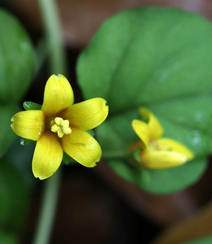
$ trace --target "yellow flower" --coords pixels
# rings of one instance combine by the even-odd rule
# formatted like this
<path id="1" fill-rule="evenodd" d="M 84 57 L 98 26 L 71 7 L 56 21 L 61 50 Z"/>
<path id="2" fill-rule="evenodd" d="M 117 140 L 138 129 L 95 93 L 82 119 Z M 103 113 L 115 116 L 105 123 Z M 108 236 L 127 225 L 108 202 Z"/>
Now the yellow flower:
<path id="1" fill-rule="evenodd" d="M 153 114 L 145 108 L 141 108 L 139 111 L 143 117 L 147 120 L 147 123 L 143 122 L 139 120 L 132 120 L 132 127 L 135 132 L 141 140 L 138 145 L 141 149 L 140 154 L 139 153 L 141 163 L 143 166 L 154 169 L 167 168 L 178 166 L 183 164 L 192 159 L 193 159 L 194 155 L 190 150 L 180 143 L 174 140 L 167 138 L 163 138 L 161 137 L 163 133 L 163 129 L 159 122 Z"/>
<path id="2" fill-rule="evenodd" d="M 16 134 L 21 137 L 32 140 L 37 141 L 32 162 L 32 170 L 35 177 L 41 179 L 45 179 L 53 175 L 60 165 L 63 157 L 63 151 L 79 163 L 87 167 L 94 167 L 96 163 L 100 160 L 102 152 L 100 146 L 96 140 L 88 133 L 86 131 L 94 128 L 101 124 L 106 118 L 108 114 L 108 107 L 105 100 L 101 98 L 95 98 L 79 103 L 73 105 L 74 97 L 72 88 L 66 78 L 62 75 L 52 75 L 48 80 L 45 87 L 44 98 L 41 110 L 36 110 L 22 111 L 14 115 L 12 119 L 12 123 L 11 127 Z"/>

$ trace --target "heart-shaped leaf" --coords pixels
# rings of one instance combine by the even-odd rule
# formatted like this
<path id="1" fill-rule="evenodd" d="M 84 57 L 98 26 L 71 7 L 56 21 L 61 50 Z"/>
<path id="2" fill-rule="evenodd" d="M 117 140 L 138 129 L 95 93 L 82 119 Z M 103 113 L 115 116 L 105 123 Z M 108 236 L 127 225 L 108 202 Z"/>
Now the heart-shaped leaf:
<path id="1" fill-rule="evenodd" d="M 212 117 L 212 101 L 211 97 L 212 85 L 212 24 L 200 16 L 177 9 L 152 7 L 127 10 L 116 15 L 105 21 L 89 45 L 81 54 L 78 61 L 77 70 L 79 82 L 86 98 L 100 96 L 106 99 L 110 108 L 110 118 L 97 129 L 97 136 L 103 150 L 103 156 L 111 162 L 115 158 L 123 158 L 125 163 L 127 163 L 134 142 L 138 139 L 131 127 L 131 120 L 140 118 L 137 110 L 141 106 L 149 108 L 159 120 L 165 131 L 164 136 L 174 139 L 184 144 L 194 152 L 195 160 L 180 167 L 164 170 L 147 170 L 149 176 L 154 175 L 154 179 L 148 176 L 150 181 L 141 180 L 137 181 L 137 172 L 129 170 L 129 175 L 134 175 L 134 183 L 151 192 L 166 193 L 182 189 L 198 179 L 206 167 L 206 157 L 211 151 L 212 145 L 211 141 L 212 131 L 211 127 Z M 164 183 L 167 179 L 171 180 L 170 185 Z M 137 171 L 144 172 L 141 166 Z M 176 180 L 182 174 L 181 181 Z M 185 175 L 190 175 L 187 179 Z"/>
<path id="2" fill-rule="evenodd" d="M 200 16 L 182 11 L 178 9 L 162 8 L 156 8 L 141 8 L 124 11 L 116 15 L 105 21 L 98 32 L 97 32 L 89 46 L 82 52 L 79 59 L 77 68 L 79 81 L 84 94 L 87 99 L 96 96 L 100 96 L 106 99 L 110 107 L 110 112 L 119 112 L 124 110 L 151 103 L 188 95 L 195 95 L 206 90 L 211 89 L 212 71 L 212 27 L 210 22 Z"/>

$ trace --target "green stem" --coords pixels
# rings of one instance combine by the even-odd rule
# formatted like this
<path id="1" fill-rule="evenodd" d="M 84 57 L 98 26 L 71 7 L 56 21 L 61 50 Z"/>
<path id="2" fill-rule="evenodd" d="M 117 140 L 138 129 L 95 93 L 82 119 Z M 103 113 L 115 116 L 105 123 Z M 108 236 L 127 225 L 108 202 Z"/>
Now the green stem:
<path id="1" fill-rule="evenodd" d="M 49 49 L 50 61 L 51 67 L 51 71 L 56 74 L 60 73 L 66 75 L 66 66 L 65 53 L 63 48 L 63 44 L 61 32 L 61 28 L 59 18 L 58 10 L 56 5 L 55 0 L 38 0 L 38 1 L 43 18 L 43 22 L 45 27 L 47 38 L 47 46 Z M 61 172 L 58 172 L 45 182 L 45 188 L 43 194 L 43 199 L 42 206 L 39 219 L 34 241 L 33 244 L 45 244 L 49 243 L 49 239 L 50 239 L 55 212 L 59 190 L 59 185 L 61 176 Z"/>
<path id="2" fill-rule="evenodd" d="M 50 53 L 50 59 L 51 69 L 55 74 L 59 74 L 59 73 L 67 75 L 66 74 L 66 68 L 65 53 L 63 47 L 63 41 L 61 33 L 61 27 L 59 19 L 59 15 L 55 0 L 38 0 L 39 6 L 40 4 L 40 9 L 42 13 L 43 21 L 45 27 L 47 38 L 48 46 Z"/>
<path id="3" fill-rule="evenodd" d="M 40 213 L 39 220 L 36 232 L 36 235 L 33 244 L 45 244 L 49 243 L 49 239 L 50 239 L 53 222 L 57 201 L 59 190 L 60 177 L 61 173 L 59 169 L 57 173 L 56 173 L 46 181 L 46 184 L 44 189 L 43 196 L 42 207 Z"/>

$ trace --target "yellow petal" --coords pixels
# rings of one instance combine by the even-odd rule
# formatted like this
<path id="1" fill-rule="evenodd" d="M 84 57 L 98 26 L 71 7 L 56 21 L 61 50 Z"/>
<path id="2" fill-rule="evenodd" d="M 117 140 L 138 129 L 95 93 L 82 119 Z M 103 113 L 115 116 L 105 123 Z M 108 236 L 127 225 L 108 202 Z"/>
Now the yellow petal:
<path id="1" fill-rule="evenodd" d="M 188 160 L 190 160 L 194 158 L 194 155 L 192 151 L 187 148 L 187 147 L 180 143 L 172 139 L 166 138 L 160 138 L 152 143 L 153 146 L 158 147 L 159 150 L 173 151 L 184 155 L 186 156 Z"/>
<path id="2" fill-rule="evenodd" d="M 148 127 L 147 124 L 139 120 L 133 120 L 132 123 L 132 127 L 135 132 L 139 137 L 141 140 L 141 144 L 140 142 L 141 147 L 145 150 L 148 147 L 149 141 Z"/>
<path id="3" fill-rule="evenodd" d="M 104 99 L 100 98 L 95 98 L 79 103 L 75 104 L 61 113 L 61 117 L 62 117 L 69 120 L 71 125 L 79 129 L 84 130 L 89 130 L 94 128 L 101 124 L 106 118 L 108 114 L 108 106 L 106 106 L 106 102 Z"/>
<path id="4" fill-rule="evenodd" d="M 42 108 L 46 116 L 50 116 L 54 115 L 63 110 L 69 107 L 73 104 L 74 97 L 72 88 L 70 84 L 66 78 L 62 75 L 59 74 L 58 76 L 54 75 L 51 76 L 48 80 L 45 87 L 44 95 L 44 99 L 43 103 Z"/>
<path id="5" fill-rule="evenodd" d="M 32 164 L 32 170 L 35 177 L 40 179 L 42 180 L 47 178 L 53 175 L 61 164 L 63 156 L 63 151 L 60 143 L 56 134 L 52 133 L 49 131 L 45 131 L 37 142 L 36 147 L 34 153 Z"/>
<path id="6" fill-rule="evenodd" d="M 73 128 L 72 133 L 69 135 L 64 135 L 62 139 L 62 145 L 65 152 L 71 157 L 79 163 L 86 167 L 94 167 L 99 160 L 100 160 L 101 156 L 102 153 L 101 148 L 97 141 L 88 133 L 84 131 Z"/>
<path id="7" fill-rule="evenodd" d="M 13 130 L 18 136 L 28 139 L 36 141 L 40 138 L 41 135 L 44 130 L 45 124 L 44 126 L 45 120 L 45 119 L 43 111 L 39 110 L 30 110 L 28 111 L 22 111 L 15 114 L 11 120 L 13 122 L 11 126 Z"/>
<path id="8" fill-rule="evenodd" d="M 149 135 L 149 140 L 152 140 L 157 139 L 161 137 L 163 133 L 163 128 L 157 119 L 150 111 L 145 108 L 140 108 L 139 111 L 143 118 L 147 120 Z"/>
<path id="9" fill-rule="evenodd" d="M 189 160 L 186 155 L 177 152 L 169 151 L 152 151 L 148 150 L 143 152 L 141 150 L 140 156 L 141 164 L 144 166 L 148 168 L 154 169 L 158 169 L 169 168 L 179 166 L 185 163 Z"/>

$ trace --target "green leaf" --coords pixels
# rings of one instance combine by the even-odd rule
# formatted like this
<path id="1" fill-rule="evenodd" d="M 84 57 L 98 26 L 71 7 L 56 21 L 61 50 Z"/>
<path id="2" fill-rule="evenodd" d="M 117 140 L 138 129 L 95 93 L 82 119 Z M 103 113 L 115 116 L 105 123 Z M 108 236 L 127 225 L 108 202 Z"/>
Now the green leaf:
<path id="1" fill-rule="evenodd" d="M 199 179 L 202 174 L 205 170 L 207 165 L 206 160 L 201 159 L 197 159 L 178 167 L 167 169 L 154 170 L 142 167 L 138 165 L 133 165 L 121 160 L 110 160 L 109 164 L 114 170 L 118 174 L 127 180 L 139 186 L 145 190 L 152 193 L 157 194 L 167 194 L 182 190 L 192 184 Z"/>
<path id="2" fill-rule="evenodd" d="M 16 231 L 20 228 L 26 213 L 28 201 L 28 192 L 27 188 L 23 179 L 17 170 L 5 160 L 3 158 L 0 162 L 0 200 L 1 198 L 0 205 L 0 226 L 11 230 Z"/>
<path id="3" fill-rule="evenodd" d="M 41 110 L 41 107 L 43 107 L 39 104 L 33 102 L 25 101 L 23 104 L 24 109 L 27 110 Z"/>
<path id="4" fill-rule="evenodd" d="M 141 167 L 138 165 L 129 164 L 129 163 L 124 160 L 116 159 L 112 160 L 110 160 L 108 161 L 108 165 L 120 176 L 126 180 L 132 183 L 136 184 L 136 180 L 137 178 L 141 178 Z M 144 176 L 143 174 L 142 177 Z"/>
<path id="5" fill-rule="evenodd" d="M 148 107 L 153 113 L 157 113 L 161 117 L 165 118 L 175 124 L 179 124 L 186 128 L 191 128 L 194 130 L 201 131 L 207 134 L 212 135 L 212 106 L 211 108 L 212 102 L 212 94 L 206 94 L 204 95 L 198 95 L 190 97 L 185 97 L 172 100 L 168 102 L 159 103 L 150 105 Z"/>
<path id="6" fill-rule="evenodd" d="M 19 101 L 25 93 L 29 86 L 31 80 L 35 62 L 35 55 L 32 44 L 26 32 L 16 18 L 4 10 L 0 9 L 0 81 L 0 101 Z"/>
<path id="7" fill-rule="evenodd" d="M 139 117 L 138 112 L 137 110 L 134 110 L 115 116 L 109 118 L 100 126 L 96 128 L 96 130 L 97 138 L 102 148 L 103 157 L 107 158 L 116 157 L 125 157 L 129 155 L 130 153 L 130 148 L 133 144 L 134 142 L 138 141 L 138 137 L 137 136 L 132 129 L 131 125 L 131 121 L 134 119 L 138 119 Z"/>
<path id="8" fill-rule="evenodd" d="M 151 7 L 133 9 L 122 12 L 110 18 L 104 22 L 90 44 L 80 55 L 77 66 L 78 79 L 84 95 L 88 99 L 94 97 L 102 97 L 107 100 L 110 108 L 110 116 L 102 125 L 97 128 L 97 136 L 103 151 L 103 156 L 110 161 L 116 158 L 128 158 L 132 152 L 132 145 L 139 139 L 131 127 L 131 120 L 140 118 L 137 109 L 141 106 L 149 108 L 159 120 L 164 128 L 164 136 L 174 139 L 184 144 L 195 153 L 195 160 L 180 167 L 169 169 L 167 175 L 162 170 L 157 170 L 142 174 L 145 180 L 154 173 L 155 179 L 160 179 L 168 177 L 175 182 L 171 187 L 167 184 L 159 184 L 152 180 L 146 185 L 133 181 L 150 192 L 165 193 L 182 189 L 197 180 L 204 171 L 206 163 L 206 157 L 212 150 L 212 111 L 211 106 L 212 98 L 212 23 L 200 16 L 177 9 Z M 149 172 L 149 169 L 138 167 L 138 172 Z M 178 171 L 182 176 L 181 181 L 178 181 Z M 155 190 L 153 183 L 159 187 Z M 128 173 L 136 178 L 136 174 Z M 188 179 L 183 175 L 189 175 Z"/>
<path id="9" fill-rule="evenodd" d="M 197 159 L 192 161 L 188 162 L 181 166 L 173 168 L 157 170 L 153 170 L 144 168 L 143 169 L 145 172 L 145 177 L 141 177 L 140 181 L 138 183 L 138 178 L 136 183 L 140 185 L 143 189 L 153 193 L 166 194 L 174 192 L 181 190 L 197 181 L 200 177 L 205 171 L 207 165 L 207 161 L 204 159 Z"/>
<path id="10" fill-rule="evenodd" d="M 0 128 L 1 133 L 0 134 L 0 159 L 17 136 L 16 135 L 12 130 L 10 126 L 11 122 L 12 124 L 11 119 L 15 113 L 19 111 L 21 109 L 15 104 L 7 104 L 9 105 L 0 106 L 0 115 L 1 119 Z"/>
<path id="11" fill-rule="evenodd" d="M 77 69 L 79 82 L 86 98 L 98 96 L 105 98 L 109 104 L 111 113 L 133 108 L 139 106 L 184 96 L 190 96 L 211 89 L 212 71 L 212 26 L 210 22 L 196 14 L 188 13 L 178 9 L 162 8 L 153 8 L 141 8 L 128 10 L 120 13 L 106 20 L 94 37 L 91 43 L 81 54 L 78 61 Z"/>
<path id="12" fill-rule="evenodd" d="M 7 232 L 9 231 L 0 230 L 0 239 L 2 244 L 17 244 L 19 243 L 17 238 L 15 234 L 13 233 Z"/>
<path id="13" fill-rule="evenodd" d="M 198 238 L 195 240 L 190 241 L 181 243 L 182 244 L 211 244 L 212 242 L 212 236 L 206 236 L 208 237 L 204 237 Z"/>

